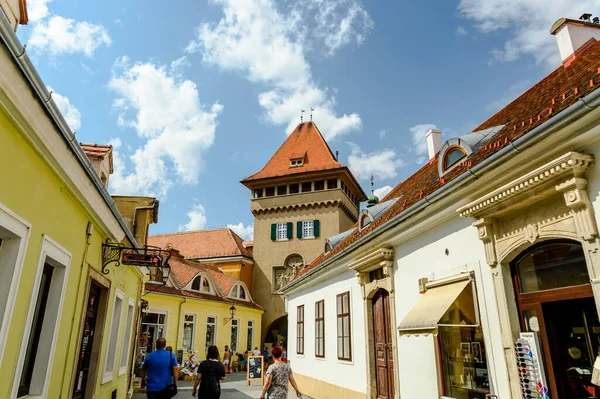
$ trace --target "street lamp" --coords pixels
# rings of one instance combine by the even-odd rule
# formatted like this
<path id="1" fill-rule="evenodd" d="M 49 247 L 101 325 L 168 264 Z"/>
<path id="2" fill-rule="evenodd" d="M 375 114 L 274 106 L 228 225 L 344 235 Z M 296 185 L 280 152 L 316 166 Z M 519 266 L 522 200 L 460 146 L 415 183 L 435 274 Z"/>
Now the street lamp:
<path id="1" fill-rule="evenodd" d="M 236 309 L 234 305 L 232 305 L 229 309 L 231 316 L 230 318 L 225 318 L 224 323 L 225 324 L 226 324 L 234 318 L 236 311 Z"/>
<path id="2" fill-rule="evenodd" d="M 171 269 L 168 263 L 161 268 L 162 274 L 162 278 L 164 286 L 165 285 L 167 284 Z"/>

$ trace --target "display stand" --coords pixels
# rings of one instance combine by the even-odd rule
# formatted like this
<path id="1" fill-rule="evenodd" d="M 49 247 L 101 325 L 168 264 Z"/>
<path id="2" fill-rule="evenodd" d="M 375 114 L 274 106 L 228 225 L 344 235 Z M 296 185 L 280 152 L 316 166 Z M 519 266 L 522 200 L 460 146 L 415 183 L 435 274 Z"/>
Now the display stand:
<path id="1" fill-rule="evenodd" d="M 545 377 L 543 365 L 541 361 L 539 349 L 535 333 L 527 332 L 525 333 L 520 333 L 520 337 L 515 344 L 515 349 L 517 357 L 517 363 L 521 385 L 522 392 L 524 396 L 533 398 L 532 393 L 539 399 L 550 399 Z"/>
<path id="2" fill-rule="evenodd" d="M 264 358 L 261 356 L 248 356 L 247 377 L 247 385 L 249 386 L 253 380 L 260 380 L 262 385 L 264 385 L 264 369 L 263 364 Z"/>

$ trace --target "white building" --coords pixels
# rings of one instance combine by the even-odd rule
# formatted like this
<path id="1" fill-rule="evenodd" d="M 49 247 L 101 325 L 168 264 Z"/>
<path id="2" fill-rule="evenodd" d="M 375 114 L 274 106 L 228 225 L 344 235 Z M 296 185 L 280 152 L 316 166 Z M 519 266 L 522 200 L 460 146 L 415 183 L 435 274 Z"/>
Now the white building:
<path id="1" fill-rule="evenodd" d="M 556 34 L 563 65 L 470 133 L 441 143 L 439 130 L 427 134 L 431 161 L 389 193 L 379 204 L 365 209 L 354 229 L 326 241 L 324 253 L 283 289 L 289 318 L 288 357 L 303 391 L 314 398 L 484 398 L 487 393 L 502 399 L 521 398 L 523 388 L 535 394 L 535 383 L 542 382 L 552 398 L 600 397 L 600 388 L 591 384 L 591 370 L 600 345 L 600 322 L 598 317 L 600 261 L 597 214 L 600 206 L 600 168 L 593 162 L 600 152 L 600 46 L 600 24 L 585 20 L 559 19 L 550 32 Z M 534 361 L 520 357 L 521 347 L 514 343 L 529 336 Z M 523 377 L 535 364 L 540 366 L 533 381 Z"/>

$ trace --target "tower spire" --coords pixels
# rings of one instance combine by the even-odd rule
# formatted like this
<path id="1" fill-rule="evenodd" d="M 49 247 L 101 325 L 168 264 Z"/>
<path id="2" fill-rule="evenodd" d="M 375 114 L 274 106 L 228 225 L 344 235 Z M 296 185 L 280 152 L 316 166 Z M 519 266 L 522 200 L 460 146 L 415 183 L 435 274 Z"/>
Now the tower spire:
<path id="1" fill-rule="evenodd" d="M 379 202 L 379 198 L 374 194 L 374 177 L 372 173 L 370 178 L 371 184 L 371 194 L 368 198 L 367 205 L 367 207 L 371 207 L 375 205 Z"/>

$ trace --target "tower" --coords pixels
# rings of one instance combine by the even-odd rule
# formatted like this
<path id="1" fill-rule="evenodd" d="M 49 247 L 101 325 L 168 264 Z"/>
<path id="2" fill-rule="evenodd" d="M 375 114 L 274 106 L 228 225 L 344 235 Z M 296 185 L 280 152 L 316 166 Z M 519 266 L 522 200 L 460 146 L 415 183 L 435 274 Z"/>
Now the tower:
<path id="1" fill-rule="evenodd" d="M 278 344 L 287 337 L 287 317 L 282 298 L 277 291 L 324 251 L 324 240 L 351 228 L 357 220 L 360 202 L 366 199 L 366 195 L 348 168 L 340 163 L 334 155 L 315 124 L 311 121 L 299 124 L 264 167 L 258 172 L 241 181 L 251 192 L 251 210 L 254 216 L 254 248 L 253 297 L 266 311 L 263 315 L 263 341 Z"/>

